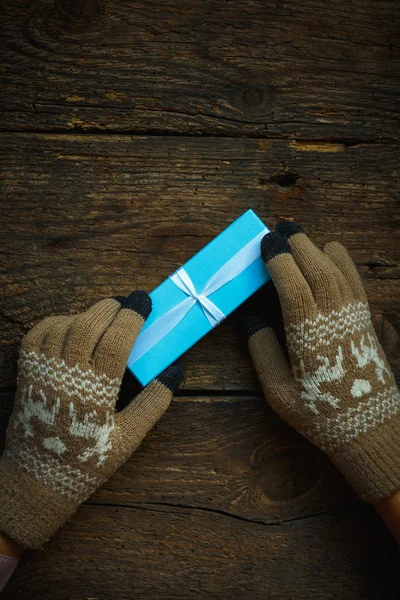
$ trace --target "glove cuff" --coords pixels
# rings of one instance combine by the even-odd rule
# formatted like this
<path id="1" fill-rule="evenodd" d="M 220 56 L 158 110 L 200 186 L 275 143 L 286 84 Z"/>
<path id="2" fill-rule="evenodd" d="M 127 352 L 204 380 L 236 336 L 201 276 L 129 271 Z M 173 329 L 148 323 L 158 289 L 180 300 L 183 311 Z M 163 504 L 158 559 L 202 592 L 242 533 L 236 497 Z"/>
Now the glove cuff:
<path id="1" fill-rule="evenodd" d="M 361 435 L 351 442 L 347 443 L 330 455 L 331 459 L 363 501 L 371 503 L 390 497 L 400 489 L 400 454 L 399 450 L 400 430 L 400 418 L 396 416 L 373 430 Z"/>
<path id="2" fill-rule="evenodd" d="M 76 505 L 64 499 L 19 468 L 9 459 L 3 456 L 0 460 L 0 530 L 18 543 L 26 547 L 35 548 L 41 547 L 53 534 L 77 509 Z"/>

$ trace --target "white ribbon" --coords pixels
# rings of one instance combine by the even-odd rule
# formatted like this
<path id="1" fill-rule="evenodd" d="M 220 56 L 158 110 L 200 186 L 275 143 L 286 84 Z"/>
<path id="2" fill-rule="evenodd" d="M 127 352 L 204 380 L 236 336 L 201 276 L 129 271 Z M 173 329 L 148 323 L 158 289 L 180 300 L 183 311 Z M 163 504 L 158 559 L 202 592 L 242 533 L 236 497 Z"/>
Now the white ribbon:
<path id="1" fill-rule="evenodd" d="M 210 324 L 214 327 L 220 323 L 226 316 L 208 297 L 239 275 L 260 257 L 260 241 L 269 231 L 266 227 L 219 269 L 206 283 L 201 292 L 197 292 L 192 280 L 186 270 L 182 267 L 169 277 L 174 284 L 187 295 L 185 299 L 154 321 L 151 325 L 141 332 L 136 341 L 130 356 L 129 364 L 130 366 L 138 360 L 152 348 L 181 322 L 194 305 L 198 302 Z"/>

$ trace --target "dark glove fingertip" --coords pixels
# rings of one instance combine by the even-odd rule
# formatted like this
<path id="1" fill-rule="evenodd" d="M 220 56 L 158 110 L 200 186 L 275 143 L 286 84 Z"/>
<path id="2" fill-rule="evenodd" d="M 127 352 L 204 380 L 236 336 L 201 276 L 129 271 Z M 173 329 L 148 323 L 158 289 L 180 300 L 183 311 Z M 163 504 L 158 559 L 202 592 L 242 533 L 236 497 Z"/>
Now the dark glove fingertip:
<path id="1" fill-rule="evenodd" d="M 298 233 L 304 233 L 304 232 L 301 226 L 293 222 L 285 220 L 280 220 L 277 224 L 274 231 L 278 233 L 281 236 L 288 240 L 294 235 Z"/>
<path id="2" fill-rule="evenodd" d="M 184 377 L 185 373 L 185 369 L 184 365 L 180 364 L 173 364 L 161 373 L 156 379 L 165 386 L 173 393 L 174 393 L 181 383 Z"/>
<path id="3" fill-rule="evenodd" d="M 265 317 L 261 315 L 246 315 L 243 320 L 243 329 L 248 341 L 256 333 L 261 330 L 271 326 L 271 325 Z"/>
<path id="4" fill-rule="evenodd" d="M 287 240 L 276 232 L 270 232 L 264 236 L 261 242 L 261 255 L 264 262 L 267 262 L 278 255 L 290 252 Z"/>
<path id="5" fill-rule="evenodd" d="M 136 290 L 127 296 L 121 303 L 121 308 L 129 309 L 137 313 L 145 320 L 146 320 L 150 313 L 152 309 L 152 302 L 150 297 L 148 293 L 144 291 L 140 290 Z"/>

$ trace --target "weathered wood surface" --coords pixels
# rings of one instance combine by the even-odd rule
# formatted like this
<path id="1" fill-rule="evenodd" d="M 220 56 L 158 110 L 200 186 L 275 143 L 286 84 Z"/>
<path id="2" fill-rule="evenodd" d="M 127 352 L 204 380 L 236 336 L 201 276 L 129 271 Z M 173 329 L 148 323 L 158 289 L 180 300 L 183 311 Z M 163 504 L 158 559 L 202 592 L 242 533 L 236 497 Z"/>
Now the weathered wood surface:
<path id="1" fill-rule="evenodd" d="M 269 524 L 301 518 L 345 508 L 354 508 L 357 501 L 352 491 L 324 454 L 320 453 L 317 449 L 278 418 L 262 397 L 232 397 L 180 396 L 174 399 L 169 409 L 128 462 L 90 499 L 90 503 L 125 506 L 141 503 L 166 505 L 215 511 L 231 516 Z M 6 423 L 12 404 L 12 393 L 2 395 L 1 432 L 3 437 Z"/>
<path id="2" fill-rule="evenodd" d="M 0 124 L 5 129 L 160 132 L 239 136 L 339 139 L 350 141 L 399 140 L 399 112 L 398 49 L 400 18 L 396 0 L 376 3 L 372 0 L 317 2 L 310 0 L 290 2 L 192 0 L 188 3 L 174 0 L 152 3 L 146 1 L 88 0 L 81 2 L 40 0 L 33 3 L 26 0 L 16 0 L 3 8 L 2 35 L 9 40 L 3 60 L 8 87 Z"/>
<path id="3" fill-rule="evenodd" d="M 397 600 L 393 579 L 394 572 L 388 536 L 371 508 L 362 507 L 358 509 L 270 526 L 250 522 L 207 511 L 149 505 L 128 507 L 83 506 L 61 533 L 54 538 L 43 552 L 38 552 L 19 567 L 4 594 L 4 600 L 71 600 L 116 600 L 151 599 L 192 600 L 237 598 L 241 600 L 356 600 Z"/>
<path id="4" fill-rule="evenodd" d="M 224 139 L 1 133 L 1 160 L 4 167 L 2 257 L 4 278 L 3 315 L 5 326 L 1 341 L 2 364 L 1 381 L 3 385 L 13 385 L 18 344 L 23 333 L 46 315 L 81 310 L 103 296 L 126 293 L 135 288 L 152 289 L 248 207 L 252 207 L 266 223 L 272 226 L 280 216 L 293 218 L 301 223 L 317 243 L 337 239 L 346 245 L 360 268 L 374 313 L 383 313 L 398 327 L 400 302 L 398 212 L 396 193 L 400 153 L 399 146 L 366 144 L 347 148 L 342 144 L 294 142 L 282 140 Z M 193 389 L 259 389 L 233 315 L 186 355 L 187 371 L 186 386 Z M 263 291 L 259 296 L 258 309 L 262 308 Z"/>
<path id="5" fill-rule="evenodd" d="M 162 0 L 157 2 L 102 0 L 17 0 L 1 7 L 2 91 L 0 121 L 2 233 L 0 241 L 2 276 L 0 359 L 0 439 L 12 408 L 18 343 L 25 332 L 47 314 L 78 312 L 102 297 L 155 286 L 247 208 L 252 207 L 271 227 L 280 216 L 299 221 L 319 245 L 333 238 L 347 245 L 359 268 L 369 296 L 376 328 L 396 374 L 400 380 L 400 340 L 388 320 L 399 330 L 400 265 L 399 244 L 399 5 L 395 0 L 267 1 Z M 240 600 L 396 600 L 400 595 L 393 581 L 394 546 L 374 511 L 360 503 L 327 458 L 283 423 L 264 402 L 239 330 L 240 312 L 269 310 L 270 293 L 264 290 L 184 356 L 188 376 L 170 408 L 133 457 L 82 508 L 42 551 L 26 555 L 3 596 L 10 599 L 219 600 L 231 596 Z M 128 376 L 119 402 L 122 406 L 137 389 Z"/>
<path id="6" fill-rule="evenodd" d="M 27 557 L 7 589 L 4 597 L 12 599 L 115 598 L 225 598 L 227 593 L 242 599 L 342 599 L 395 600 L 393 543 L 373 509 L 362 505 L 325 457 L 281 421 L 261 398 L 213 397 L 178 397 L 133 457 L 72 519 L 43 550 Z M 2 407 L 10 407 L 12 398 L 2 398 Z M 3 408 L 2 424 L 9 412 Z"/>

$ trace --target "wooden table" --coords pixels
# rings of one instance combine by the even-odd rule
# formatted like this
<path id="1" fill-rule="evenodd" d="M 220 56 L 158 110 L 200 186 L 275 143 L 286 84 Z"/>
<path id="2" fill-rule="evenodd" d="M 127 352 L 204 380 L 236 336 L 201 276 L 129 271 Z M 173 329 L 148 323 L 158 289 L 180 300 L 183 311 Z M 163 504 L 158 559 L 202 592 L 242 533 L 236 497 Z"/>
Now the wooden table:
<path id="1" fill-rule="evenodd" d="M 380 334 L 397 376 L 400 372 L 398 338 L 388 322 L 399 328 L 399 220 L 399 2 L 366 0 L 296 1 L 127 0 L 14 0 L 3 7 L 2 29 L 5 78 L 1 124 L 3 278 L 1 353 L 2 433 L 13 403 L 18 345 L 23 334 L 47 314 L 79 312 L 101 297 L 152 288 L 250 206 L 272 227 L 281 216 L 299 221 L 318 244 L 337 239 L 348 247 L 362 274 Z M 132 458 L 41 551 L 26 555 L 3 596 L 10 599 L 261 600 L 390 600 L 395 597 L 393 542 L 372 508 L 361 504 L 326 458 L 279 419 L 264 401 L 234 314 L 184 356 L 188 375 L 172 406 Z M 126 381 L 125 398 L 134 390 Z M 256 302 L 269 311 L 261 295 Z"/>

